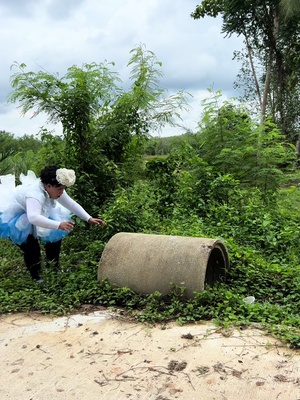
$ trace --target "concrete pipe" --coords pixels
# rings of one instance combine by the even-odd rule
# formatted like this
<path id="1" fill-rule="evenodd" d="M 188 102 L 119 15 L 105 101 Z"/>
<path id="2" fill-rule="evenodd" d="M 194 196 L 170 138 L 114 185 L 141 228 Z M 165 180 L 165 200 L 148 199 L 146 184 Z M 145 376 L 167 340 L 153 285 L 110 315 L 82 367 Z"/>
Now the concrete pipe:
<path id="1" fill-rule="evenodd" d="M 216 282 L 225 280 L 226 271 L 229 267 L 229 257 L 225 245 L 220 241 L 215 239 L 162 235 L 131 233 L 122 233 L 115 235 L 109 240 L 103 252 L 99 263 L 98 274 L 98 280 L 107 279 L 110 284 L 120 287 L 128 287 L 137 293 L 148 294 L 158 291 L 164 295 L 169 293 L 171 284 L 185 288 L 185 298 L 193 297 L 195 291 L 203 291 L 206 284 L 212 285 Z"/>

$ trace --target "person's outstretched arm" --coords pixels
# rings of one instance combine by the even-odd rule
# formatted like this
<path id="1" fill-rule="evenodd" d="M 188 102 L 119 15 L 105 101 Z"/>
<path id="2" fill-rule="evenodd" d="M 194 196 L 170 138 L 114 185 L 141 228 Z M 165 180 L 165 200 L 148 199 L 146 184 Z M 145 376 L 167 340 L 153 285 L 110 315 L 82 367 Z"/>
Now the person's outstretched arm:
<path id="1" fill-rule="evenodd" d="M 80 218 L 87 222 L 92 224 L 104 226 L 106 224 L 105 223 L 102 219 L 98 218 L 94 218 L 86 212 L 82 206 L 75 201 L 64 191 L 63 193 L 57 201 L 63 206 L 76 215 Z"/>

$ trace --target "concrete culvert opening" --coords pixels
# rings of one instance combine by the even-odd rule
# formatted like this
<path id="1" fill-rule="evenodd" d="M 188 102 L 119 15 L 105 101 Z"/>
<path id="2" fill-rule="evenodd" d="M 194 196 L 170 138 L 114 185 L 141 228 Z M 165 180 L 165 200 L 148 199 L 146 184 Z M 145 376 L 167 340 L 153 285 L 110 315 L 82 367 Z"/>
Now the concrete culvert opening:
<path id="1" fill-rule="evenodd" d="M 226 277 L 226 273 L 229 267 L 229 259 L 228 254 L 226 249 L 222 243 L 218 243 L 212 250 L 209 257 L 206 270 L 205 283 L 204 281 L 205 286 L 207 285 L 212 286 L 218 282 L 225 282 Z"/>
<path id="2" fill-rule="evenodd" d="M 203 291 L 206 285 L 212 286 L 215 282 L 226 281 L 226 272 L 229 268 L 229 258 L 227 250 L 224 244 L 216 239 L 175 236 L 169 235 L 142 234 L 121 232 L 113 236 L 106 245 L 99 263 L 98 272 L 98 280 L 107 279 L 110 284 L 120 287 L 128 287 L 137 293 L 148 294 L 158 291 L 163 295 L 168 295 L 172 285 L 186 288 L 184 294 L 187 299 L 193 297 L 196 291 Z"/>

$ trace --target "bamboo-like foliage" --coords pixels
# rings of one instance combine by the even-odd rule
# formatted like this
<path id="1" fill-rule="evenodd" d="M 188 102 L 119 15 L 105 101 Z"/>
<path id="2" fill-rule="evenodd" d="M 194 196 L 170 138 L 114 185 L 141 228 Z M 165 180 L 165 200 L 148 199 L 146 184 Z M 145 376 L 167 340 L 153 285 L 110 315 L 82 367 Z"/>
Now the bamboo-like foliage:
<path id="1" fill-rule="evenodd" d="M 84 64 L 82 68 L 71 66 L 63 77 L 43 70 L 36 72 L 26 72 L 26 64 L 13 64 L 19 70 L 11 76 L 12 92 L 9 97 L 10 102 L 19 104 L 24 115 L 33 110 L 33 117 L 41 113 L 46 113 L 49 122 L 62 124 L 65 143 L 65 150 L 60 161 L 65 166 L 75 169 L 78 176 L 78 184 L 77 197 L 88 210 L 93 201 L 100 205 L 121 181 L 130 177 L 128 171 L 136 162 L 143 152 L 142 143 L 151 133 L 160 129 L 168 123 L 175 124 L 175 118 L 180 116 L 180 112 L 187 104 L 185 93 L 181 92 L 168 96 L 165 91 L 158 86 L 162 75 L 161 64 L 152 52 L 139 45 L 131 51 L 131 56 L 128 66 L 132 68 L 130 78 L 134 82 L 127 93 L 121 87 L 121 81 L 117 72 L 113 71 L 114 63 Z"/>

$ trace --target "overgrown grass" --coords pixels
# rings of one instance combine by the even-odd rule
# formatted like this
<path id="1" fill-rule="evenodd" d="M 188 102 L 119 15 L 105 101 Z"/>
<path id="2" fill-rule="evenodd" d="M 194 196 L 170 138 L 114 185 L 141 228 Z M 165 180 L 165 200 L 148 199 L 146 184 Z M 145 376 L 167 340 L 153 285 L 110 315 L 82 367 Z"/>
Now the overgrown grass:
<path id="1" fill-rule="evenodd" d="M 180 324 L 191 323 L 202 320 L 211 320 L 223 327 L 236 326 L 243 328 L 255 323 L 281 339 L 293 348 L 300 348 L 300 271 L 298 239 L 298 207 L 300 200 L 300 190 L 297 186 L 291 187 L 287 185 L 281 191 L 278 209 L 280 218 L 286 223 L 282 226 L 264 214 L 261 218 L 256 210 L 247 210 L 244 226 L 235 225 L 236 215 L 228 213 L 227 222 L 221 210 L 217 216 L 224 219 L 221 226 L 213 222 L 211 226 L 195 215 L 185 216 L 174 213 L 173 218 L 162 221 L 160 228 L 156 217 L 153 233 L 158 233 L 193 236 L 203 236 L 207 233 L 221 233 L 230 255 L 231 266 L 226 283 L 208 287 L 202 292 L 196 293 L 193 299 L 184 299 L 184 288 L 171 288 L 170 295 L 166 297 L 157 292 L 147 296 L 139 295 L 128 288 L 114 288 L 107 281 L 97 282 L 98 263 L 107 240 L 118 229 L 116 207 L 108 217 L 113 217 L 115 223 L 113 231 L 92 229 L 87 230 L 82 226 L 77 227 L 75 232 L 64 240 L 61 257 L 61 266 L 60 271 L 44 270 L 44 282 L 40 285 L 32 281 L 23 264 L 22 255 L 19 249 L 7 241 L 0 240 L 0 313 L 38 311 L 58 315 L 76 312 L 83 304 L 101 305 L 121 309 L 123 313 L 139 321 L 153 323 L 175 320 Z M 132 204 L 124 202 L 118 206 L 122 214 L 119 229 L 126 230 L 126 207 L 131 216 L 134 209 Z M 252 305 L 245 304 L 243 298 L 250 295 L 256 299 Z M 243 228 L 253 226 L 254 233 L 250 240 L 249 232 Z M 151 232 L 149 222 L 151 217 L 147 216 L 145 231 Z M 257 215 L 257 221 L 253 221 L 253 215 Z M 134 197 L 136 204 L 138 210 L 138 199 Z M 139 228 L 141 232 L 144 226 L 140 224 Z"/>
<path id="2" fill-rule="evenodd" d="M 91 251 L 80 251 L 69 256 L 63 251 L 62 256 L 62 265 L 60 271 L 44 270 L 44 282 L 40 285 L 32 281 L 24 267 L 19 249 L 0 241 L 2 257 L 0 274 L 0 312 L 28 312 L 33 310 L 58 315 L 73 313 L 84 304 L 91 304 L 123 309 L 123 313 L 139 321 L 153 323 L 175 320 L 182 324 L 205 320 L 213 320 L 222 327 L 233 325 L 243 328 L 252 324 L 257 323 L 295 348 L 300 348 L 300 321 L 299 314 L 300 266 L 296 269 L 285 265 L 268 264 L 258 252 L 242 247 L 237 251 L 228 241 L 227 245 L 231 256 L 231 267 L 226 284 L 220 284 L 197 293 L 193 299 L 184 299 L 184 288 L 172 288 L 171 293 L 167 298 L 156 292 L 147 296 L 138 295 L 128 288 L 115 288 L 105 281 L 100 283 L 96 281 L 98 260 L 91 259 Z M 255 296 L 256 300 L 254 304 L 248 305 L 244 303 L 243 298 L 249 295 Z M 5 251 L 6 257 L 2 256 Z"/>

